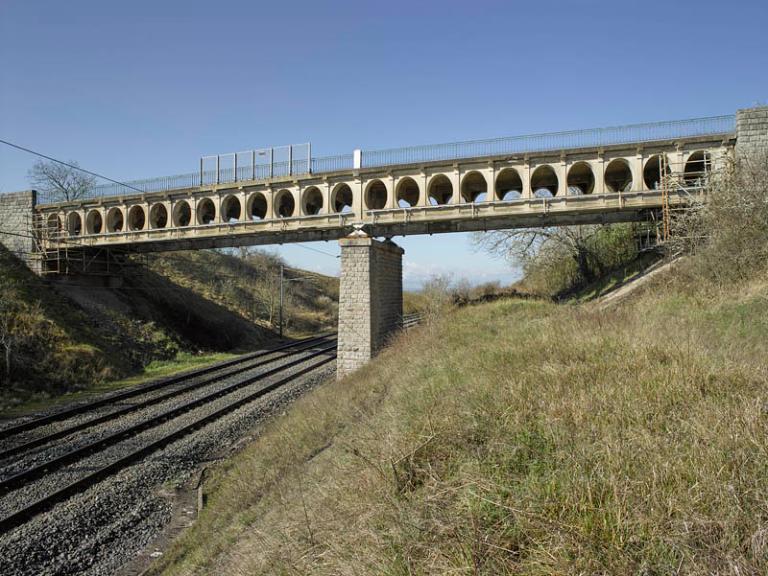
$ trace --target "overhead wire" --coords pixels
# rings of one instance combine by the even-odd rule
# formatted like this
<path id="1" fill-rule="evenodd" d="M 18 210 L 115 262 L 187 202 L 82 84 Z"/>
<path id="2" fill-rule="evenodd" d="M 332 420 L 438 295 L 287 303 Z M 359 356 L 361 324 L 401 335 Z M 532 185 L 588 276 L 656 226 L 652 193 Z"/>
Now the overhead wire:
<path id="1" fill-rule="evenodd" d="M 19 150 L 48 160 L 81 172 L 94 176 L 139 192 L 144 194 L 144 191 L 129 184 L 111 178 L 101 174 L 37 151 L 0 138 L 0 143 Z M 340 255 L 332 253 L 299 243 L 295 243 L 295 245 L 306 250 L 321 254 L 336 259 L 340 257 Z M 15 236 L 32 239 L 36 238 L 31 235 L 26 235 L 14 232 L 0 230 L 0 234 Z M 63 242 L 67 242 L 66 238 L 62 238 Z"/>
<path id="2" fill-rule="evenodd" d="M 128 188 L 134 190 L 143 194 L 145 191 L 124 182 L 119 181 L 70 163 L 58 159 L 42 153 L 2 139 L 0 139 L 0 143 L 31 154 L 68 167 L 108 181 Z"/>

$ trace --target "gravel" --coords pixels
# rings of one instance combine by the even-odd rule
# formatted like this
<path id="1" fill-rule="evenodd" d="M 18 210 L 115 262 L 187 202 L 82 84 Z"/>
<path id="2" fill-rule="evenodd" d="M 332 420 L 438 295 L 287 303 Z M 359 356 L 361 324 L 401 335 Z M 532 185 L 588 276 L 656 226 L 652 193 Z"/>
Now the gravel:
<path id="1" fill-rule="evenodd" d="M 224 377 L 224 379 L 202 387 L 234 381 L 243 377 L 239 375 L 227 376 L 228 372 L 243 365 L 220 368 L 209 373 L 186 378 L 181 382 L 167 385 L 155 390 L 148 391 L 136 396 L 97 407 L 80 414 L 25 432 L 3 440 L 2 448 L 7 449 L 72 426 L 112 412 L 118 409 L 134 405 L 176 391 L 183 393 L 185 389 L 216 377 Z M 270 363 L 266 366 L 254 368 L 243 374 L 249 375 L 265 371 L 295 358 L 291 350 L 273 351 L 244 363 L 248 365 Z M 12 421 L 4 422 L 0 430 L 30 420 L 62 411 L 61 406 L 49 411 L 18 418 Z M 115 393 L 109 393 L 90 398 L 86 401 L 71 404 L 68 409 L 120 394 L 126 390 L 121 390 Z M 315 350 L 333 341 L 334 337 L 330 336 L 313 344 L 306 350 Z M 298 342 L 295 346 L 299 348 L 310 345 Z M 4 477 L 4 473 L 0 468 L 0 477 Z M 148 388 L 148 384 L 137 388 Z"/>
<path id="2" fill-rule="evenodd" d="M 206 394 L 222 389 L 296 360 L 328 344 L 322 343 L 309 349 L 289 356 L 283 355 L 267 358 L 268 363 L 232 376 L 228 376 L 192 390 L 184 391 L 188 386 L 200 382 L 203 378 L 195 378 L 185 382 L 183 386 L 176 385 L 148 395 L 144 395 L 96 409 L 85 414 L 75 416 L 63 422 L 57 422 L 24 434 L 24 441 L 35 439 L 114 411 L 117 409 L 167 393 L 175 389 L 180 391 L 179 395 L 151 405 L 89 429 L 76 432 L 20 455 L 14 456 L 0 464 L 0 479 L 4 479 L 27 468 L 49 460 L 86 444 L 144 421 L 154 416 Z M 11 447 L 11 442 L 3 441 L 3 449 Z M 2 515 L 2 503 L 0 503 L 0 515 Z"/>
<path id="3" fill-rule="evenodd" d="M 328 378 L 335 371 L 335 361 L 291 382 L 193 432 L 46 512 L 0 537 L 0 575 L 46 575 L 63 574 L 112 575 L 158 537 L 172 518 L 173 504 L 167 497 L 168 487 L 179 488 L 191 479 L 201 464 L 221 456 L 252 430 L 306 391 Z M 28 502 L 126 452 L 157 438 L 291 373 L 297 372 L 307 365 L 319 361 L 321 356 L 222 397 L 61 469 L 12 492 L 0 501 L 0 512 L 2 516 Z M 143 410 L 92 430 L 78 434 L 7 466 L 2 471 L 3 476 L 55 454 L 120 429 L 148 416 Z M 167 410 L 190 396 L 186 394 L 163 403 L 162 410 Z M 212 388 L 207 386 L 193 394 L 199 395 L 210 392 Z M 280 362 L 257 369 L 265 372 Z M 242 379 L 250 373 L 245 373 L 233 378 Z M 162 409 L 153 407 L 152 414 Z"/>

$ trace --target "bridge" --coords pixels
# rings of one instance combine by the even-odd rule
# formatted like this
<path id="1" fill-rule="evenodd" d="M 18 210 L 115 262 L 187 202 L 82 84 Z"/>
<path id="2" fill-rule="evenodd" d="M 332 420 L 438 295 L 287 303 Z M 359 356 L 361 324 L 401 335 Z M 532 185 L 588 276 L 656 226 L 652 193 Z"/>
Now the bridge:
<path id="1" fill-rule="evenodd" d="M 89 197 L 69 202 L 41 203 L 36 207 L 46 233 L 43 238 L 46 249 L 58 246 L 118 247 L 141 252 L 339 239 L 362 227 L 369 236 L 378 237 L 533 226 L 637 220 L 650 209 L 661 207 L 661 174 L 666 171 L 686 186 L 671 189 L 670 203 L 684 202 L 700 176 L 726 158 L 735 141 L 735 115 L 682 121 L 367 152 L 324 158 L 296 158 L 276 163 L 256 164 L 256 154 L 246 153 L 247 165 L 235 154 L 227 157 L 233 161 L 223 170 L 218 156 L 215 170 L 196 173 L 95 189 Z"/>
<path id="2" fill-rule="evenodd" d="M 4 241 L 40 255 L 34 268 L 43 273 L 50 271 L 49 257 L 63 250 L 84 254 L 95 251 L 148 252 L 339 239 L 342 248 L 339 335 L 339 373 L 353 371 L 379 348 L 402 315 L 402 250 L 390 240 L 397 236 L 517 228 L 638 221 L 652 218 L 665 210 L 704 197 L 707 173 L 721 168 L 738 149 L 768 140 L 768 107 L 741 110 L 734 115 L 586 130 L 371 151 L 356 150 L 347 155 L 313 158 L 309 145 L 212 157 L 202 160 L 198 171 L 182 175 L 97 187 L 82 198 L 60 202 L 28 192 L 0 196 L 0 215 L 33 241 L 13 239 Z"/>

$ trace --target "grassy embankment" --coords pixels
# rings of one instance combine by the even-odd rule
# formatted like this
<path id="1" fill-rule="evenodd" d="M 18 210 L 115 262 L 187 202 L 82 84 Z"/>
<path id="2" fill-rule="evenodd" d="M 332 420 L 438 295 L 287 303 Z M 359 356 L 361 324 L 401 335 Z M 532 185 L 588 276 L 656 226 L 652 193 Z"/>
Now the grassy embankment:
<path id="1" fill-rule="evenodd" d="M 163 557 L 155 571 L 170 574 L 225 574 L 614 573 L 764 573 L 768 568 L 768 458 L 768 400 L 765 333 L 768 328 L 768 284 L 759 280 L 729 291 L 704 292 L 658 281 L 630 305 L 606 311 L 528 301 L 503 301 L 458 310 L 435 322 L 404 335 L 388 350 L 354 377 L 328 384 L 303 399 L 232 463 L 218 469 L 208 490 L 208 505 L 197 524 Z"/>
<path id="2" fill-rule="evenodd" d="M 78 281 L 50 284 L 41 280 L 4 249 L 0 250 L 0 343 L 10 343 L 10 371 L 3 349 L 0 355 L 0 414 L 14 415 L 130 385 L 221 360 L 275 338 L 274 328 L 278 298 L 276 275 L 281 260 L 260 252 L 252 252 L 242 258 L 211 251 L 168 254 L 155 258 L 141 273 L 127 276 L 122 287 L 109 290 L 91 282 Z M 337 280 L 313 274 L 311 282 L 289 282 L 286 301 L 286 336 L 300 336 L 333 325 L 338 294 Z M 303 271 L 288 270 L 287 278 L 303 275 Z"/>
<path id="3" fill-rule="evenodd" d="M 273 421 L 246 451 L 215 469 L 207 488 L 207 505 L 199 519 L 152 568 L 155 575 L 250 574 L 768 574 L 768 379 L 768 282 L 765 277 L 768 248 L 768 172 L 756 178 L 728 174 L 713 189 L 707 206 L 681 219 L 679 238 L 695 243 L 692 257 L 665 276 L 654 278 L 618 308 L 508 300 L 457 309 L 403 335 L 368 366 L 340 382 L 330 382 L 299 400 L 289 412 Z M 545 286 L 562 287 L 564 273 L 543 261 Z"/>
<path id="4" fill-rule="evenodd" d="M 160 253 L 150 257 L 149 269 L 170 281 L 228 309 L 249 321 L 269 329 L 274 329 L 278 323 L 280 265 L 285 263 L 279 258 L 267 252 L 251 249 L 242 249 L 237 256 L 205 250 L 176 253 Z M 286 266 L 284 272 L 284 329 L 291 336 L 303 336 L 335 328 L 339 288 L 338 279 Z"/>

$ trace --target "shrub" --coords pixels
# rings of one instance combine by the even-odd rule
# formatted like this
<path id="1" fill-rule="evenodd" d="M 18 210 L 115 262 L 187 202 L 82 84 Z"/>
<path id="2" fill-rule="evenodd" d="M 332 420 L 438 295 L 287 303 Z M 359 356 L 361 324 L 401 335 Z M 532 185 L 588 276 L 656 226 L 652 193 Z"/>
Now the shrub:
<path id="1" fill-rule="evenodd" d="M 710 281 L 720 286 L 749 279 L 766 270 L 768 257 L 768 155 L 764 152 L 729 160 L 723 168 L 710 176 L 706 188 L 706 202 L 693 202 L 687 211 L 677 216 L 673 221 L 672 247 L 677 251 L 694 255 L 686 269 L 700 280 Z"/>
<path id="2" fill-rule="evenodd" d="M 508 254 L 522 264 L 524 275 L 522 286 L 526 291 L 539 295 L 554 297 L 569 293 L 590 283 L 612 270 L 629 263 L 637 257 L 636 224 L 616 224 L 615 225 L 597 226 L 566 227 L 549 231 L 529 250 L 522 252 L 519 247 L 508 244 L 520 242 L 519 238 L 509 237 L 507 246 Z"/>

